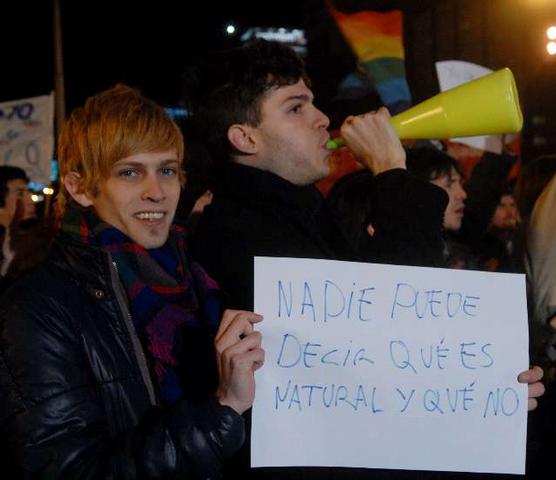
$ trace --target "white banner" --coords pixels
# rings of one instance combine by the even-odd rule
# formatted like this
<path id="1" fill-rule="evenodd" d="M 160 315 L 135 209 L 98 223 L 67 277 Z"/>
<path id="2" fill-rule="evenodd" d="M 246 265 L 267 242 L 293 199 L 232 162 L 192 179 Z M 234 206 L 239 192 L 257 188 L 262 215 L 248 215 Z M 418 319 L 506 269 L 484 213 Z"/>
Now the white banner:
<path id="1" fill-rule="evenodd" d="M 0 165 L 11 165 L 23 168 L 32 182 L 49 185 L 54 144 L 53 126 L 54 110 L 54 94 L 47 95 L 0 103 Z"/>
<path id="2" fill-rule="evenodd" d="M 256 395 L 252 420 L 252 466 L 326 466 L 524 474 L 528 387 L 517 382 L 517 375 L 528 368 L 528 335 L 524 275 L 317 260 L 256 257 L 255 262 L 255 311 L 265 317 L 257 327 L 262 333 L 266 364 L 256 373 Z"/>

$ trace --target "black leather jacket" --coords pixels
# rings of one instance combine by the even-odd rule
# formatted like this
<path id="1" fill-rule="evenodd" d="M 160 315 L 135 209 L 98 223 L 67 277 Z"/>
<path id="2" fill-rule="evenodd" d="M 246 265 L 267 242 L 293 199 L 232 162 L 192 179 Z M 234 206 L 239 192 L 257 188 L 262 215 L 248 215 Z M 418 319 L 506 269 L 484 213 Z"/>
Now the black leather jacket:
<path id="1" fill-rule="evenodd" d="M 219 467 L 244 441 L 244 427 L 242 417 L 231 409 L 220 405 L 213 397 L 187 401 L 182 399 L 170 407 L 156 407 L 156 399 L 143 350 L 133 327 L 124 293 L 109 254 L 104 250 L 79 244 L 61 235 L 55 241 L 47 262 L 6 292 L 0 304 L 0 429 L 14 451 L 23 477 L 60 479 L 103 478 L 211 478 L 218 474 Z"/>

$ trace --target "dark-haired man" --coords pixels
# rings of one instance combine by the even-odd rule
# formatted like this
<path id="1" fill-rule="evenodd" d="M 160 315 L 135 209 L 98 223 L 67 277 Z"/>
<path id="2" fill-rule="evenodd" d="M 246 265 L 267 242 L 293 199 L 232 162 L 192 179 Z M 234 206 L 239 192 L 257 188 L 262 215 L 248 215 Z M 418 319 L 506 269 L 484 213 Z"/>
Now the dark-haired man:
<path id="1" fill-rule="evenodd" d="M 329 118 L 316 107 L 302 60 L 290 48 L 275 42 L 257 41 L 224 54 L 222 58 L 214 59 L 197 73 L 197 93 L 192 103 L 194 127 L 198 138 L 203 140 L 215 165 L 212 204 L 206 207 L 193 239 L 193 250 L 208 272 L 220 282 L 233 307 L 250 309 L 253 304 L 253 281 L 254 257 L 258 255 L 334 259 L 352 259 L 353 255 L 313 183 L 329 175 L 329 153 L 327 149 Z M 375 175 L 373 197 L 375 246 L 382 259 L 392 255 L 409 244 L 429 250 L 431 241 L 441 252 L 443 215 L 448 198 L 442 189 L 412 177 L 406 171 L 404 150 L 389 120 L 389 112 L 383 108 L 375 112 L 347 118 L 341 128 L 342 136 L 358 160 Z M 331 469 L 248 471 L 245 459 L 230 478 L 273 475 L 277 478 L 353 478 L 355 471 Z M 524 380 L 536 381 L 540 375 L 536 372 L 526 372 Z M 362 471 L 364 478 L 373 478 L 378 472 Z M 539 385 L 535 384 L 530 394 L 537 397 Z M 422 224 L 436 225 L 424 233 Z"/>
<path id="2" fill-rule="evenodd" d="M 25 194 L 28 193 L 28 186 L 29 180 L 24 170 L 18 167 L 10 166 L 0 166 L 0 225 L 8 228 L 16 212 L 18 201 L 23 201 Z"/>
<path id="3" fill-rule="evenodd" d="M 15 253 L 12 247 L 11 237 L 14 232 L 12 230 L 19 219 L 15 216 L 24 215 L 25 206 L 29 199 L 25 197 L 30 195 L 28 189 L 29 180 L 24 170 L 18 167 L 12 166 L 0 166 L 0 244 L 2 247 L 0 251 L 0 290 L 3 289 L 6 283 L 4 279 L 10 268 L 15 257 Z"/>
<path id="4" fill-rule="evenodd" d="M 441 187 L 447 193 L 449 200 L 444 213 L 443 225 L 444 233 L 444 242 L 443 255 L 446 265 L 451 268 L 478 269 L 478 259 L 471 249 L 454 238 L 455 234 L 460 230 L 464 216 L 465 202 L 467 195 L 463 185 L 463 169 L 457 160 L 446 153 L 432 146 L 422 146 L 424 147 L 411 148 L 407 150 L 407 168 L 409 173 L 422 180 Z"/>
<path id="5" fill-rule="evenodd" d="M 253 300 L 253 257 L 259 255 L 336 259 L 353 259 L 354 255 L 331 216 L 313 183 L 329 175 L 328 117 L 315 106 L 313 94 L 302 61 L 290 48 L 274 42 L 258 41 L 228 53 L 213 64 L 219 68 L 201 70 L 198 93 L 195 98 L 193 122 L 199 137 L 204 140 L 215 165 L 213 202 L 205 211 L 193 239 L 192 247 L 201 262 L 230 296 L 230 304 L 236 308 L 251 308 Z M 373 207 L 375 215 L 373 242 L 379 259 L 393 257 L 411 241 L 415 250 L 442 250 L 441 227 L 446 196 L 442 190 L 409 176 L 405 169 L 405 153 L 390 123 L 387 109 L 349 118 L 342 125 L 342 134 L 353 153 L 374 174 Z M 423 228 L 423 224 L 432 225 L 430 229 Z"/>

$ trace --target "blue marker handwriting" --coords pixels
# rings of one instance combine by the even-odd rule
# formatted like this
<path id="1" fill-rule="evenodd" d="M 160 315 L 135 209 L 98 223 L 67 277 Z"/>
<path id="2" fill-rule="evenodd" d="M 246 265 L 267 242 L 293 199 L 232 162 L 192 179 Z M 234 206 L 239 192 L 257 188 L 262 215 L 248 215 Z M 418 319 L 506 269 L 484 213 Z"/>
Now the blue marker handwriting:
<path id="1" fill-rule="evenodd" d="M 400 318 L 402 314 L 411 318 L 415 317 L 420 319 L 427 318 L 440 318 L 449 319 L 457 316 L 466 318 L 478 316 L 478 310 L 480 297 L 476 295 L 469 295 L 459 292 L 450 292 L 439 289 L 418 290 L 408 283 L 397 283 L 394 293 L 390 316 L 391 320 Z"/>
<path id="2" fill-rule="evenodd" d="M 359 287 L 354 281 L 349 288 L 343 288 L 331 280 L 326 280 L 317 286 L 313 285 L 306 281 L 295 284 L 291 281 L 278 280 L 277 285 L 277 318 L 289 317 L 293 315 L 297 317 L 306 317 L 315 322 L 320 321 L 325 323 L 337 319 L 352 319 L 364 322 L 372 320 L 371 309 L 373 302 L 375 288 L 371 286 Z"/>
<path id="3" fill-rule="evenodd" d="M 365 410 L 375 414 L 385 411 L 379 405 L 376 387 L 366 387 L 360 384 L 354 387 L 350 388 L 344 385 L 328 384 L 298 384 L 288 380 L 287 384 L 282 388 L 276 385 L 275 390 L 274 407 L 277 411 L 281 406 L 289 410 L 293 408 L 299 411 L 312 407 L 338 408 L 345 407 L 354 411 Z"/>
<path id="4" fill-rule="evenodd" d="M 19 120 L 28 120 L 32 115 L 34 111 L 34 107 L 33 103 L 27 102 L 23 102 L 25 103 L 14 104 L 9 107 L 0 108 L 0 120 L 12 120 L 14 117 Z"/>
<path id="5" fill-rule="evenodd" d="M 354 346 L 351 340 L 344 346 L 336 345 L 326 346 L 318 342 L 302 341 L 292 334 L 286 333 L 282 336 L 282 340 L 276 363 L 282 368 L 291 368 L 299 365 L 306 368 L 312 368 L 318 365 L 324 366 L 343 367 L 356 367 L 360 365 L 373 365 L 374 361 L 364 347 L 358 346 Z"/>
<path id="6" fill-rule="evenodd" d="M 344 409 L 355 412 L 366 412 L 372 414 L 390 413 L 405 416 L 425 416 L 465 415 L 476 414 L 483 418 L 491 416 L 510 417 L 518 412 L 520 404 L 519 397 L 515 389 L 511 387 L 497 387 L 490 390 L 478 389 L 476 381 L 457 387 L 427 388 L 426 386 L 418 388 L 399 387 L 379 389 L 377 386 L 360 384 L 347 385 L 336 383 L 297 383 L 289 378 L 284 384 L 274 386 L 273 405 L 274 410 L 285 410 L 301 412 L 311 409 L 320 409 L 326 410 Z"/>
<path id="7" fill-rule="evenodd" d="M 412 375 L 429 370 L 441 371 L 456 368 L 467 370 L 475 370 L 488 369 L 495 364 L 494 357 L 492 352 L 493 344 L 488 342 L 464 341 L 447 341 L 443 338 L 436 342 L 424 344 L 413 344 L 399 338 L 391 339 L 384 345 L 371 347 L 353 343 L 351 339 L 326 344 L 319 340 L 307 340 L 291 333 L 283 333 L 280 339 L 280 346 L 277 351 L 276 364 L 281 368 L 300 368 L 329 367 L 352 368 L 362 366 L 366 367 L 375 365 L 377 358 L 388 358 L 390 365 L 399 370 L 405 370 Z"/>
<path id="8" fill-rule="evenodd" d="M 371 322 L 378 319 L 377 301 L 388 302 L 390 319 L 469 319 L 479 316 L 480 296 L 456 291 L 449 291 L 438 288 L 428 288 L 419 290 L 409 283 L 399 282 L 392 287 L 392 295 L 380 294 L 373 285 L 358 285 L 355 281 L 347 286 L 326 278 L 317 284 L 306 281 L 277 280 L 276 285 L 276 313 L 278 318 L 298 318 L 325 323 L 344 320 L 354 320 L 362 322 Z"/>
<path id="9" fill-rule="evenodd" d="M 443 338 L 437 342 L 419 346 L 412 345 L 408 342 L 400 339 L 392 339 L 389 343 L 389 355 L 392 365 L 401 370 L 406 370 L 415 374 L 421 371 L 430 370 L 444 370 L 449 366 L 456 366 L 469 370 L 484 369 L 492 367 L 495 362 L 491 352 L 493 345 L 489 343 L 483 343 L 472 341 L 446 342 Z"/>

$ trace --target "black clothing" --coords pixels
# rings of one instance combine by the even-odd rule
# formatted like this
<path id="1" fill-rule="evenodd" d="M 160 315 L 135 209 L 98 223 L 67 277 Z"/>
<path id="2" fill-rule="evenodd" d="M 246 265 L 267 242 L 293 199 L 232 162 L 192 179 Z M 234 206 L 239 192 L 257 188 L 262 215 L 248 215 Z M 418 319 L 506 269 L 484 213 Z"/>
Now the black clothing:
<path id="1" fill-rule="evenodd" d="M 462 243 L 455 239 L 451 231 L 446 231 L 444 238 L 444 255 L 447 268 L 469 270 L 480 270 L 478 255 L 473 252 L 470 247 Z"/>
<path id="2" fill-rule="evenodd" d="M 62 234 L 55 241 L 47 261 L 7 291 L 0 305 L 0 425 L 24 470 L 25 477 L 68 478 L 213 478 L 222 462 L 232 454 L 244 440 L 243 419 L 233 410 L 220 404 L 208 394 L 191 389 L 189 398 L 165 407 L 158 406 L 144 351 L 134 330 L 123 290 L 109 253 L 100 248 L 77 243 Z"/>
<path id="3" fill-rule="evenodd" d="M 441 228 L 448 195 L 439 187 L 413 178 L 401 169 L 392 170 L 374 177 L 373 202 L 373 222 L 375 234 L 359 255 L 351 251 L 349 245 L 329 212 L 322 196 L 314 186 L 299 187 L 271 173 L 233 163 L 223 165 L 215 190 L 212 204 L 206 207 L 191 243 L 194 256 L 229 295 L 231 307 L 250 310 L 253 305 L 253 256 L 268 256 L 372 261 L 380 263 L 392 263 L 418 265 L 442 265 L 442 241 Z"/>
<path id="4" fill-rule="evenodd" d="M 358 259 L 334 221 L 321 195 L 314 186 L 299 187 L 271 173 L 238 164 L 231 163 L 222 166 L 221 175 L 215 188 L 212 204 L 206 207 L 191 244 L 195 257 L 230 296 L 230 307 L 251 309 L 253 305 L 253 260 L 256 255 L 347 260 Z M 374 222 L 376 232 L 366 250 L 367 260 L 400 263 L 411 260 L 416 264 L 431 262 L 442 264 L 442 230 L 443 214 L 448 200 L 445 192 L 432 184 L 415 179 L 400 168 L 377 176 L 374 180 L 373 200 Z M 409 479 L 422 478 L 420 472 L 411 472 L 337 468 L 277 468 L 249 469 L 249 442 L 245 443 L 226 471 L 227 478 L 288 479 L 375 479 L 384 478 Z"/>
<path id="5" fill-rule="evenodd" d="M 465 183 L 465 189 L 467 196 L 465 203 L 465 210 L 460 230 L 453 235 L 459 243 L 466 245 L 477 259 L 477 269 L 487 271 L 514 272 L 518 271 L 516 263 L 512 257 L 513 232 L 500 232 L 493 229 L 491 223 L 498 205 L 504 195 L 513 195 L 508 179 L 511 169 L 517 160 L 515 156 L 507 154 L 497 154 L 486 152 L 474 167 L 469 178 Z"/>
<path id="6" fill-rule="evenodd" d="M 442 226 L 448 197 L 443 189 L 433 184 L 417 179 L 402 169 L 394 169 L 381 174 L 373 178 L 373 187 L 370 193 L 373 211 L 370 220 L 376 233 L 368 237 L 357 254 L 358 260 L 368 262 L 404 265 L 436 267 L 444 267 Z"/>
<path id="7" fill-rule="evenodd" d="M 193 255 L 211 276 L 220 283 L 221 287 L 230 297 L 230 307 L 251 310 L 253 305 L 253 257 L 257 255 L 270 256 L 316 258 L 335 258 L 348 259 L 350 255 L 347 243 L 324 207 L 323 198 L 315 187 L 299 187 L 273 174 L 249 167 L 236 164 L 227 164 L 222 167 L 222 174 L 214 193 L 213 202 L 206 207 L 191 242 Z"/>
<path id="8" fill-rule="evenodd" d="M 10 229 L 10 249 L 13 253 L 13 258 L 9 263 L 9 267 L 0 278 L 0 293 L 6 289 L 20 277 L 44 260 L 46 256 L 53 237 L 53 228 L 48 221 L 35 218 L 30 218 L 25 220 L 17 222 L 12 222 Z M 5 242 L 6 229 L 4 226 L 0 225 L 0 246 Z M 0 250 L 0 265 L 5 260 Z"/>

